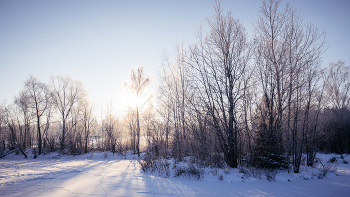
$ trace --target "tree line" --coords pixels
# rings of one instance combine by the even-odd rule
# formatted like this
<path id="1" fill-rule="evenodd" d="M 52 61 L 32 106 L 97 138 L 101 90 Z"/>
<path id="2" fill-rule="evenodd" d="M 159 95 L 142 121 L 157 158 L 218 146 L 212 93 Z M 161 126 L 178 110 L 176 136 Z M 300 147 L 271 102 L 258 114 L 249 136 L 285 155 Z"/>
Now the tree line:
<path id="1" fill-rule="evenodd" d="M 58 150 L 68 154 L 80 154 L 95 150 L 110 150 L 122 154 L 129 150 L 140 156 L 140 150 L 151 152 L 160 158 L 173 157 L 177 162 L 188 156 L 193 156 L 204 164 L 215 165 L 221 161 L 234 168 L 241 164 L 262 168 L 288 168 L 298 173 L 305 154 L 306 165 L 313 166 L 317 152 L 350 153 L 350 82 L 349 69 L 342 60 L 323 66 L 323 55 L 327 48 L 326 34 L 311 23 L 307 23 L 297 11 L 287 3 L 284 7 L 279 0 L 263 1 L 254 28 L 253 36 L 249 35 L 241 22 L 233 17 L 231 12 L 224 13 L 219 2 L 214 3 L 214 15 L 206 20 L 209 31 L 203 32 L 201 26 L 198 30 L 196 43 L 188 46 L 178 46 L 175 57 L 165 56 L 156 97 L 146 96 L 144 90 L 150 82 L 142 67 L 131 71 L 130 81 L 125 83 L 125 87 L 137 97 L 145 96 L 147 102 L 130 107 L 124 115 L 115 116 L 110 106 L 105 112 L 101 120 L 97 120 L 97 113 L 88 101 L 82 84 L 68 77 L 53 76 L 48 84 L 42 83 L 32 76 L 27 79 L 24 89 L 12 104 L 0 106 L 0 139 L 4 150 L 7 146 L 14 150 L 22 151 L 29 146 L 38 149 L 38 154 L 48 151 Z"/>
<path id="2" fill-rule="evenodd" d="M 323 55 L 327 48 L 326 34 L 311 23 L 305 22 L 303 17 L 287 3 L 284 7 L 279 0 L 263 1 L 254 28 L 253 36 L 249 36 L 242 23 L 233 17 L 231 12 L 224 14 L 219 1 L 214 3 L 214 16 L 205 20 L 210 30 L 206 33 L 199 28 L 197 35 L 197 42 L 189 46 L 179 46 L 176 55 L 172 58 L 165 58 L 160 88 L 159 114 L 162 118 L 166 140 L 156 141 L 156 145 L 162 144 L 162 150 L 168 150 L 168 134 L 172 135 L 170 155 L 179 161 L 186 156 L 195 156 L 201 161 L 210 163 L 215 158 L 221 158 L 231 167 L 246 165 L 262 168 L 289 168 L 298 173 L 305 154 L 306 165 L 313 166 L 317 151 L 340 153 L 349 153 L 349 134 L 350 130 L 349 92 L 350 88 L 349 67 L 345 66 L 345 62 L 340 60 L 327 66 L 323 66 Z"/>

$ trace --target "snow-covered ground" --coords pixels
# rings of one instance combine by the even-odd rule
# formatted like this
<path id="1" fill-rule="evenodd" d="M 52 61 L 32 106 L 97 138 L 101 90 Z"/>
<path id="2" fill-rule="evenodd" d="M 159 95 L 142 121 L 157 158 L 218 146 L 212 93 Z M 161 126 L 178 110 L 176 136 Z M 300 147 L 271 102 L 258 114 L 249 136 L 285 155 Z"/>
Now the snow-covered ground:
<path id="1" fill-rule="evenodd" d="M 128 154 L 126 157 L 113 155 L 109 153 L 91 153 L 74 157 L 72 156 L 56 157 L 57 153 L 53 153 L 33 159 L 31 154 L 27 160 L 21 155 L 12 154 L 0 159 L 0 196 L 350 196 L 350 164 L 343 164 L 341 159 L 334 163 L 338 173 L 329 173 L 323 180 L 311 175 L 317 172 L 303 166 L 300 174 L 289 174 L 285 172 L 281 172 L 276 175 L 275 182 L 270 182 L 263 178 L 246 177 L 236 169 L 231 169 L 228 174 L 221 170 L 214 174 L 208 169 L 204 171 L 203 177 L 200 181 L 181 177 L 177 178 L 170 176 L 166 178 L 161 175 L 141 172 L 136 156 Z M 324 163 L 336 155 L 330 155 L 318 154 Z M 224 175 L 222 182 L 218 178 L 220 174 Z M 350 156 L 345 156 L 344 160 L 350 161 Z"/>

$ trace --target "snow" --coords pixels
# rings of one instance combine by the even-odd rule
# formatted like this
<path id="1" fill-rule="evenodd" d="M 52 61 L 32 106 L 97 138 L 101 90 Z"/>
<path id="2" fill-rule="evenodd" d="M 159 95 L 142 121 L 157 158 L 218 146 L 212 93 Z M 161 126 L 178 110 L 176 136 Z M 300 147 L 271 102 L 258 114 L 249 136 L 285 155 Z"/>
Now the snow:
<path id="1" fill-rule="evenodd" d="M 244 173 L 239 173 L 239 169 L 229 169 L 228 173 L 221 169 L 213 175 L 210 169 L 205 169 L 202 180 L 190 179 L 171 175 L 167 178 L 157 173 L 145 173 L 141 170 L 135 155 L 120 156 L 114 155 L 110 152 L 100 153 L 102 152 L 75 156 L 59 156 L 55 153 L 34 159 L 31 154 L 27 160 L 21 155 L 12 154 L 0 159 L 0 196 L 350 196 L 350 164 L 343 164 L 339 155 L 317 154 L 324 164 L 332 157 L 338 158 L 333 167 L 337 167 L 337 173 L 329 173 L 323 180 L 311 175 L 318 173 L 317 169 L 302 166 L 301 173 L 295 174 L 282 171 L 277 174 L 274 182 L 269 182 L 264 178 L 244 177 Z M 344 160 L 350 161 L 350 156 L 344 155 Z M 224 175 L 222 182 L 218 178 L 220 174 Z"/>

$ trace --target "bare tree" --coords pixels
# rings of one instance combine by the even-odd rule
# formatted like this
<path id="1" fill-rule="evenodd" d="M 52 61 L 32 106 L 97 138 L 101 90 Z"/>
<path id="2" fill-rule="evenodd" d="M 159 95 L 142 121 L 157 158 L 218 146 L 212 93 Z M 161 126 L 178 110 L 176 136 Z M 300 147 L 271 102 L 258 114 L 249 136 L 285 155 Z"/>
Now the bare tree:
<path id="1" fill-rule="evenodd" d="M 91 130 L 93 126 L 92 126 L 95 119 L 93 112 L 93 108 L 89 103 L 89 102 L 85 100 L 83 103 L 82 119 L 83 123 L 83 127 L 84 143 L 84 152 L 87 153 L 88 151 L 88 144 L 91 134 Z"/>
<path id="2" fill-rule="evenodd" d="M 67 145 L 66 150 L 71 154 L 80 154 L 83 150 L 83 127 L 84 129 L 83 122 L 83 99 L 77 102 L 72 108 L 71 112 L 66 121 L 66 134 L 65 138 L 68 140 L 66 144 Z"/>
<path id="3" fill-rule="evenodd" d="M 238 19 L 233 18 L 231 12 L 224 16 L 221 9 L 220 2 L 216 2 L 214 6 L 215 14 L 212 19 L 207 18 L 207 22 L 211 29 L 209 34 L 204 39 L 200 32 L 198 38 L 198 43 L 190 49 L 191 57 L 189 61 L 194 74 L 193 78 L 198 81 L 196 85 L 200 93 L 196 94 L 201 97 L 201 100 L 207 108 L 212 118 L 212 124 L 216 131 L 219 141 L 221 145 L 221 149 L 224 153 L 225 159 L 230 167 L 237 167 L 238 161 L 238 144 L 239 120 L 238 115 L 244 92 L 244 74 L 250 59 L 251 45 L 248 40 L 245 29 Z"/>
<path id="4" fill-rule="evenodd" d="M 130 144 L 130 149 L 133 150 L 133 153 L 136 154 L 136 115 L 135 111 L 132 107 L 128 107 L 127 112 L 124 118 L 124 123 L 126 126 L 124 127 L 128 128 L 130 137 L 129 136 Z"/>
<path id="5" fill-rule="evenodd" d="M 5 109 L 5 123 L 7 126 L 8 132 L 7 136 L 8 146 L 13 148 L 16 149 L 17 154 L 20 151 L 27 159 L 27 156 L 23 148 L 23 128 L 29 121 L 30 120 L 28 110 L 24 103 L 18 102 L 19 98 L 15 99 L 15 104 L 11 105 L 7 105 Z"/>
<path id="6" fill-rule="evenodd" d="M 328 151 L 336 153 L 350 153 L 350 126 L 349 122 L 350 118 L 350 80 L 349 67 L 346 66 L 344 61 L 339 60 L 337 63 L 331 63 L 329 67 L 326 70 L 324 79 L 325 81 L 325 104 L 326 108 L 323 113 L 323 129 L 324 127 L 323 136 L 326 140 L 324 144 L 325 146 L 321 149 Z"/>
<path id="7" fill-rule="evenodd" d="M 105 132 L 106 136 L 105 141 L 105 145 L 107 150 L 111 150 L 113 153 L 113 155 L 116 151 L 116 145 L 118 149 L 120 154 L 122 154 L 123 150 L 122 143 L 120 139 L 121 138 L 120 125 L 121 127 L 119 119 L 112 113 L 112 106 L 108 106 L 106 112 L 105 118 L 103 119 L 102 124 L 103 129 Z"/>
<path id="8" fill-rule="evenodd" d="M 330 107 L 338 109 L 346 108 L 350 107 L 350 72 L 349 67 L 346 66 L 344 61 L 339 60 L 337 63 L 330 63 L 330 66 L 327 73 L 326 82 L 326 91 L 328 99 L 329 104 L 329 108 Z"/>
<path id="9" fill-rule="evenodd" d="M 130 79 L 131 80 L 129 83 L 125 82 L 125 87 L 126 87 L 138 98 L 139 98 L 144 95 L 143 94 L 145 89 L 149 84 L 150 82 L 150 78 L 145 76 L 142 65 L 137 70 L 137 71 L 132 70 L 131 68 Z M 140 111 L 141 111 L 144 104 L 140 104 L 142 105 L 140 107 L 137 103 L 136 106 L 136 121 L 137 125 L 136 130 L 137 135 L 136 146 L 138 156 L 140 156 L 139 144 L 140 142 Z"/>
<path id="10" fill-rule="evenodd" d="M 158 102 L 157 109 L 158 115 L 161 117 L 164 130 L 165 139 L 164 142 L 164 156 L 165 158 L 169 156 L 168 154 L 169 148 L 169 140 L 171 132 L 172 129 L 171 124 L 175 124 L 171 114 L 173 111 L 174 106 L 172 103 L 173 96 L 172 95 L 173 88 L 172 87 L 172 82 L 173 78 L 171 76 L 168 72 L 169 67 L 168 66 L 170 66 L 168 61 L 167 60 L 167 67 L 163 66 L 162 72 L 160 76 L 159 95 L 157 99 L 157 104 Z M 178 158 L 174 157 L 176 158 L 174 159 L 180 159 Z"/>
<path id="11" fill-rule="evenodd" d="M 174 61 L 170 61 L 166 55 L 165 58 L 165 62 L 163 65 L 163 72 L 161 76 L 161 84 L 159 87 L 160 95 L 159 99 L 162 110 L 157 110 L 164 119 L 165 123 L 165 133 L 166 137 L 165 144 L 165 153 L 168 149 L 168 145 L 170 129 L 170 123 L 174 131 L 172 134 L 174 135 L 172 145 L 172 152 L 175 159 L 181 161 L 183 156 L 187 156 L 189 153 L 189 138 L 187 118 L 189 116 L 188 109 L 187 95 L 189 92 L 189 87 L 188 83 L 189 79 L 189 68 L 186 64 L 184 60 L 186 55 L 185 51 L 182 47 L 178 47 L 177 54 Z"/>
<path id="12" fill-rule="evenodd" d="M 84 91 L 81 83 L 77 81 L 73 81 L 70 77 L 52 76 L 51 79 L 51 89 L 54 103 L 57 110 L 58 110 L 61 121 L 62 127 L 62 134 L 60 140 L 60 144 L 62 152 L 63 151 L 65 147 L 65 141 L 67 129 L 67 120 L 73 109 L 74 105 L 78 103 L 84 95 Z"/>
<path id="13" fill-rule="evenodd" d="M 321 64 L 321 56 L 325 50 L 325 32 L 319 32 L 317 28 L 310 23 L 304 23 L 302 17 L 288 4 L 282 9 L 280 5 L 281 1 L 277 0 L 271 0 L 269 1 L 263 1 L 263 5 L 259 12 L 259 18 L 255 26 L 255 39 L 256 45 L 255 62 L 258 68 L 258 72 L 257 77 L 260 82 L 261 93 L 267 113 L 267 118 L 264 123 L 268 133 L 275 138 L 281 139 L 285 135 L 287 140 L 286 147 L 289 154 L 293 154 L 294 171 L 298 173 L 303 149 L 305 145 L 305 138 L 308 128 L 308 118 L 310 110 L 311 102 L 315 96 L 315 85 L 319 77 L 319 68 Z M 280 154 L 283 152 L 282 140 L 279 140 L 274 149 Z"/>
<path id="14" fill-rule="evenodd" d="M 31 76 L 30 76 L 25 83 L 25 92 L 28 96 L 28 102 L 29 108 L 33 109 L 35 115 L 37 127 L 38 145 L 38 154 L 40 155 L 42 152 L 42 133 L 41 131 L 43 126 L 41 122 L 41 118 L 44 114 L 51 106 L 51 94 L 47 87 L 44 83 L 39 82 L 35 77 Z"/>
<path id="15" fill-rule="evenodd" d="M 4 153 L 2 152 L 4 151 L 6 146 L 5 143 L 6 139 L 5 138 L 5 129 L 2 127 L 4 127 L 5 117 L 5 110 L 2 104 L 0 104 L 0 157 L 2 157 Z"/>
<path id="16" fill-rule="evenodd" d="M 15 99 L 15 104 L 17 107 L 18 113 L 16 113 L 17 115 L 17 122 L 19 130 L 19 138 L 17 138 L 18 145 L 22 147 L 24 150 L 27 146 L 27 137 L 30 132 L 30 128 L 31 122 L 33 118 L 33 115 L 30 109 L 30 98 L 26 93 L 25 91 L 21 91 L 20 96 L 16 98 Z"/>

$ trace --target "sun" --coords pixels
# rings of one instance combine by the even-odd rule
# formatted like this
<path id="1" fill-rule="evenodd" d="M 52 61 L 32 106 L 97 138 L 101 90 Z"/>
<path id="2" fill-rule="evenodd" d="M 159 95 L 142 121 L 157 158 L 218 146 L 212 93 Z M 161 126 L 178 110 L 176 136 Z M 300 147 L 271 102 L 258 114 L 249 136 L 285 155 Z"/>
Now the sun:
<path id="1" fill-rule="evenodd" d="M 121 110 L 125 110 L 129 108 L 129 107 L 134 108 L 138 107 L 143 109 L 149 105 L 151 101 L 152 94 L 149 90 L 145 90 L 145 92 L 140 96 L 136 96 L 136 94 L 131 93 L 131 92 L 124 89 L 119 95 L 119 101 L 120 99 L 119 105 L 121 109 Z"/>

